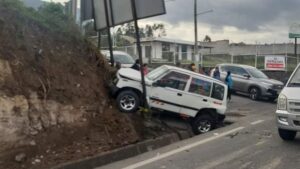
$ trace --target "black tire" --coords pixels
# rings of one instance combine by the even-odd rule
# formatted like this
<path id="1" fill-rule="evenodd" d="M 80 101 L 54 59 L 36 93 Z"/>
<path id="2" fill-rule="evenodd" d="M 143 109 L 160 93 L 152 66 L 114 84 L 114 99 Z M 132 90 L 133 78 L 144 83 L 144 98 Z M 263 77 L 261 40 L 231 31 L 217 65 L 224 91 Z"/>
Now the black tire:
<path id="1" fill-rule="evenodd" d="M 218 122 L 223 123 L 226 117 L 225 115 L 219 115 L 218 118 Z"/>
<path id="2" fill-rule="evenodd" d="M 273 97 L 270 97 L 269 96 L 268 101 L 272 102 L 276 102 L 274 101 L 278 98 L 274 97 L 276 98 Z"/>
<path id="3" fill-rule="evenodd" d="M 133 113 L 136 112 L 140 105 L 140 100 L 138 96 L 135 92 L 130 90 L 126 90 L 119 93 L 117 97 L 117 101 L 118 107 L 121 112 L 129 113 Z"/>
<path id="4" fill-rule="evenodd" d="M 204 114 L 196 116 L 192 122 L 192 129 L 194 133 L 194 134 L 199 135 L 197 134 L 202 134 L 212 130 L 216 127 L 216 122 L 212 116 L 208 114 Z"/>
<path id="5" fill-rule="evenodd" d="M 279 136 L 284 140 L 287 141 L 291 141 L 295 139 L 297 132 L 295 131 L 280 129 L 278 129 Z"/>
<path id="6" fill-rule="evenodd" d="M 251 87 L 249 90 L 249 97 L 253 100 L 259 100 L 261 96 L 261 92 L 259 88 L 255 87 Z"/>

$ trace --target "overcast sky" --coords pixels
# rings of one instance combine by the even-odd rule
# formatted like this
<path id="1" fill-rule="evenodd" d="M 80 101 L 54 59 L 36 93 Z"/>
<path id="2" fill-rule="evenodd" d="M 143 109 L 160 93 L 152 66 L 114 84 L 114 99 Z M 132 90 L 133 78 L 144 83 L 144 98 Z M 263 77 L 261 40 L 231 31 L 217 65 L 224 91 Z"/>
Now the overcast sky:
<path id="1" fill-rule="evenodd" d="M 287 42 L 291 41 L 288 38 L 289 25 L 294 22 L 300 22 L 300 0 L 198 0 L 198 12 L 214 9 L 212 13 L 203 14 L 198 16 L 199 39 L 202 40 L 206 34 L 208 35 L 214 40 L 228 39 L 232 42 L 260 43 Z M 141 20 L 139 24 L 143 25 L 147 23 L 165 23 L 167 30 L 167 37 L 192 41 L 194 40 L 193 5 L 194 0 L 175 0 L 173 1 L 167 0 L 166 4 L 167 8 L 167 15 Z M 62 2 L 67 0 L 52 0 Z"/>

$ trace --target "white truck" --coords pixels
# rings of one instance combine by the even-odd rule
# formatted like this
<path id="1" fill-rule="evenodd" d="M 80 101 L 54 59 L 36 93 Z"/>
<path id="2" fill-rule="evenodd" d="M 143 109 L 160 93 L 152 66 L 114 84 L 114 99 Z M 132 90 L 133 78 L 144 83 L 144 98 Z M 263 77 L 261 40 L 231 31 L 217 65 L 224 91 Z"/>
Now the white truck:
<path id="1" fill-rule="evenodd" d="M 191 120 L 192 127 L 195 134 L 205 133 L 215 128 L 218 123 L 222 122 L 225 118 L 225 113 L 227 106 L 227 86 L 222 82 L 207 76 L 202 75 L 183 69 L 171 66 L 164 65 L 155 69 L 148 74 L 145 78 L 148 105 L 153 109 L 163 111 L 171 112 L 186 117 Z M 140 72 L 129 68 L 119 69 L 116 77 L 111 86 L 111 92 L 117 99 L 117 104 L 121 112 L 136 112 L 141 103 L 142 92 L 141 77 Z"/>
<path id="2" fill-rule="evenodd" d="M 300 65 L 298 65 L 298 66 L 293 73 L 278 98 L 277 108 L 276 113 L 278 132 L 280 137 L 284 140 L 288 140 L 288 141 L 292 140 L 296 137 L 296 133 L 300 131 Z"/>

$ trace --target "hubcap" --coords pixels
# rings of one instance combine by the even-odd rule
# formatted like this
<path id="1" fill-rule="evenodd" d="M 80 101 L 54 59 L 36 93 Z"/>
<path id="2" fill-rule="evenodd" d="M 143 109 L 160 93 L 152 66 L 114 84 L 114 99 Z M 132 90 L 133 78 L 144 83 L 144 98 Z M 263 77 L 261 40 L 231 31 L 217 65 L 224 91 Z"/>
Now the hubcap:
<path id="1" fill-rule="evenodd" d="M 257 99 L 257 89 L 251 89 L 250 94 L 251 99 L 253 99 L 253 100 Z"/>
<path id="2" fill-rule="evenodd" d="M 198 129 L 200 133 L 205 133 L 211 130 L 211 125 L 210 121 L 206 120 L 205 121 L 201 121 L 199 125 Z"/>
<path id="3" fill-rule="evenodd" d="M 135 106 L 136 103 L 135 98 L 129 95 L 125 95 L 127 96 L 122 97 L 120 101 L 120 105 L 122 108 L 123 109 L 128 111 L 132 110 Z"/>

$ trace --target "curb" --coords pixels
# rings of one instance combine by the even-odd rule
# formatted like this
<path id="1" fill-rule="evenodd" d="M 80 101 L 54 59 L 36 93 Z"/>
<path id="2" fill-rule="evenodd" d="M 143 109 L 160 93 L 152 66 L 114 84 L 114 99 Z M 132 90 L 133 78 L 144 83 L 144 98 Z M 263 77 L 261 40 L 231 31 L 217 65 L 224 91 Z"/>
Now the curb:
<path id="1" fill-rule="evenodd" d="M 143 153 L 147 152 L 166 146 L 179 141 L 185 139 L 192 137 L 189 132 L 185 131 L 181 131 L 178 133 L 174 133 L 170 134 L 154 139 L 148 140 L 132 145 L 127 146 L 122 148 L 103 153 L 95 156 L 66 163 L 50 168 L 52 169 L 92 169 L 118 161 L 133 157 Z"/>

